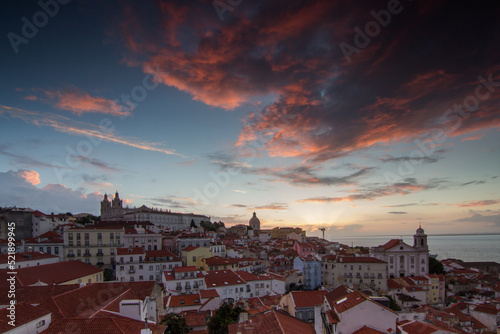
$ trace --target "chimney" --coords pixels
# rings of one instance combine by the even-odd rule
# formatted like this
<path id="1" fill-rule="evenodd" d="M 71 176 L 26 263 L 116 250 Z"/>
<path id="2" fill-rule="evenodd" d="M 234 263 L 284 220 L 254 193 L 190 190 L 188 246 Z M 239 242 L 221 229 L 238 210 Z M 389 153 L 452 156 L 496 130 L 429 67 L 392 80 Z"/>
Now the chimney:
<path id="1" fill-rule="evenodd" d="M 248 312 L 244 311 L 242 311 L 239 316 L 239 318 L 238 323 L 242 323 L 248 320 Z"/>
<path id="2" fill-rule="evenodd" d="M 152 331 L 149 329 L 142 329 L 140 334 L 152 334 Z"/>

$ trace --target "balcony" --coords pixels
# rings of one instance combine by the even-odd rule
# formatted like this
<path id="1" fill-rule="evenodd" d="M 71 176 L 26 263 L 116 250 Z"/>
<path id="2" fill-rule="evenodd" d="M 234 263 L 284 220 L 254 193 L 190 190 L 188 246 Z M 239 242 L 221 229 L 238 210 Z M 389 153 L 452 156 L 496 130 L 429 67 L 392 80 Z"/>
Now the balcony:
<path id="1" fill-rule="evenodd" d="M 67 257 L 70 258 L 74 257 L 76 255 L 72 254 L 68 254 Z"/>
<path id="2" fill-rule="evenodd" d="M 176 290 L 180 290 L 178 291 L 182 290 L 182 287 L 178 286 L 177 285 Z"/>
<path id="3" fill-rule="evenodd" d="M 83 256 L 86 257 L 91 257 L 91 254 L 89 253 L 84 253 Z"/>
<path id="4" fill-rule="evenodd" d="M 104 262 L 97 262 L 97 265 L 100 266 L 104 265 Z"/>
<path id="5" fill-rule="evenodd" d="M 190 286 L 186 286 L 185 289 L 185 290 L 189 290 L 192 288 Z"/>
<path id="6" fill-rule="evenodd" d="M 97 256 L 103 256 L 104 255 L 103 252 L 97 252 Z"/>
<path id="7" fill-rule="evenodd" d="M 128 273 L 129 271 L 129 274 L 134 274 L 135 273 L 135 269 L 129 269 Z"/>

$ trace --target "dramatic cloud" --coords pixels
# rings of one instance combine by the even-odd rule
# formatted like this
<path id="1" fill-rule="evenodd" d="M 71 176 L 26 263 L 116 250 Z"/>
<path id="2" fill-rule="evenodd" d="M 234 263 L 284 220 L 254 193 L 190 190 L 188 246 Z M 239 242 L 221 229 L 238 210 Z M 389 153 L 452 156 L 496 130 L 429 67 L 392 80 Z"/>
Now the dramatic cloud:
<path id="1" fill-rule="evenodd" d="M 375 200 L 376 198 L 397 195 L 405 195 L 439 187 L 444 181 L 436 180 L 423 184 L 418 183 L 416 179 L 412 178 L 407 178 L 402 182 L 386 185 L 380 185 L 366 186 L 366 188 L 358 191 L 351 195 L 340 197 L 318 197 L 299 200 L 298 203 L 324 203 L 337 202 L 361 200 Z"/>
<path id="2" fill-rule="evenodd" d="M 131 112 L 122 110 L 126 109 L 115 101 L 100 97 L 91 96 L 91 95 L 74 87 L 71 88 L 64 90 L 52 90 L 43 91 L 44 95 L 49 98 L 49 102 L 59 109 L 67 110 L 79 115 L 86 113 L 97 113 L 106 114 L 114 116 L 131 116 Z M 126 107 L 131 111 L 133 108 L 133 104 Z"/>
<path id="3" fill-rule="evenodd" d="M 155 74 L 157 68 L 161 68 L 160 81 L 164 84 L 189 93 L 195 99 L 208 105 L 231 109 L 264 96 L 272 101 L 246 118 L 237 143 L 238 147 L 257 146 L 270 156 L 299 157 L 319 162 L 347 155 L 376 145 L 427 140 L 436 137 L 442 142 L 449 137 L 500 127 L 498 112 L 500 67 L 494 55 L 500 52 L 494 28 L 498 12 L 489 4 L 471 4 L 458 8 L 453 3 L 427 4 L 408 2 L 400 4 L 401 12 L 392 16 L 390 24 L 363 46 L 355 44 L 356 28 L 375 20 L 371 12 L 387 8 L 385 3 L 368 2 L 352 6 L 340 1 L 313 0 L 305 2 L 273 1 L 248 2 L 227 13 L 222 24 L 209 2 L 188 5 L 181 1 L 156 1 L 156 7 L 127 8 L 120 33 L 127 48 L 125 59 L 130 65 L 141 66 L 145 73 Z M 463 12 L 482 18 L 473 26 L 461 18 Z M 346 43 L 358 49 L 355 53 L 347 54 L 341 46 Z M 411 158 L 434 163 L 436 158 L 420 156 Z M 441 22 L 448 22 L 454 29 L 442 29 Z M 426 17 L 439 17 L 439 20 L 421 20 L 422 14 Z M 489 52 L 472 52 L 477 49 Z M 454 105 L 466 105 L 460 109 Z"/>
<path id="4" fill-rule="evenodd" d="M 79 189 L 74 190 L 61 184 L 49 184 L 42 188 L 38 188 L 35 184 L 39 183 L 39 175 L 34 171 L 20 170 L 16 172 L 11 170 L 7 172 L 0 172 L 0 180 L 3 190 L 0 194 L 0 203 L 7 206 L 14 205 L 18 207 L 27 207 L 47 213 L 56 212 L 54 213 L 67 212 L 78 213 L 85 212 L 99 214 L 99 204 L 102 199 L 102 195 L 98 192 L 92 193 L 87 193 L 83 190 Z"/>
<path id="5" fill-rule="evenodd" d="M 172 150 L 161 148 L 161 143 L 152 143 L 137 138 L 120 136 L 115 134 L 113 130 L 114 126 L 110 120 L 106 120 L 99 125 L 95 125 L 79 121 L 75 121 L 63 116 L 50 113 L 40 113 L 12 107 L 0 105 L 0 115 L 9 115 L 13 118 L 17 118 L 37 126 L 43 126 L 50 127 L 59 132 L 80 136 L 91 137 L 95 139 L 94 143 L 100 143 L 101 140 L 120 144 L 143 150 L 158 152 L 170 155 L 174 155 L 183 156 Z"/>

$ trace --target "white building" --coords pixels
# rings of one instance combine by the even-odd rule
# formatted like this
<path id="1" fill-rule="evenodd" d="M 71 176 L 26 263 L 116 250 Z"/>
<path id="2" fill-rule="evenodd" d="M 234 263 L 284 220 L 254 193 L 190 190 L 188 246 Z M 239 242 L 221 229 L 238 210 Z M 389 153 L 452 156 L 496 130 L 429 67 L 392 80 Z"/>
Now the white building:
<path id="1" fill-rule="evenodd" d="M 141 222 L 148 221 L 160 228 L 166 230 L 184 230 L 188 228 L 193 221 L 198 227 L 202 221 L 210 221 L 210 217 L 191 213 L 178 213 L 160 209 L 150 208 L 144 205 L 138 208 L 123 207 L 123 202 L 119 197 L 118 191 L 116 193 L 113 199 L 109 201 L 107 194 L 104 195 L 103 201 L 101 201 L 101 221 L 130 221 Z"/>
<path id="2" fill-rule="evenodd" d="M 383 245 L 376 247 L 372 247 L 370 255 L 388 263 L 388 274 L 390 278 L 409 276 L 418 276 L 428 274 L 429 260 L 429 251 L 427 243 L 427 236 L 422 228 L 419 226 L 414 237 L 414 243 L 413 247 L 407 244 L 401 239 L 393 239 Z"/>
<path id="3" fill-rule="evenodd" d="M 131 282 L 138 281 L 155 281 L 161 284 L 162 278 L 163 271 L 170 271 L 176 267 L 182 266 L 182 261 L 169 251 L 167 250 L 145 251 L 143 247 L 134 247 L 132 248 L 118 248 L 115 260 L 116 264 L 116 280 L 119 281 Z"/>
<path id="4" fill-rule="evenodd" d="M 125 236 L 123 242 L 125 248 L 140 247 L 144 247 L 145 250 L 162 250 L 162 237 L 160 233 L 154 233 L 154 232 L 142 227 L 137 227 L 132 229 L 126 228 L 125 231 Z"/>
<path id="5" fill-rule="evenodd" d="M 333 255 L 328 255 L 323 258 L 322 263 L 322 280 L 325 287 L 330 289 L 335 288 L 341 285 L 345 285 L 357 289 L 369 288 L 375 291 L 387 292 L 387 276 L 388 274 L 386 262 L 373 257 L 337 257 Z"/>
<path id="6" fill-rule="evenodd" d="M 162 282 L 165 288 L 167 294 L 191 294 L 195 292 L 206 289 L 206 286 L 203 273 L 194 266 L 187 266 L 183 267 L 176 267 L 171 271 L 165 271 L 162 276 Z"/>

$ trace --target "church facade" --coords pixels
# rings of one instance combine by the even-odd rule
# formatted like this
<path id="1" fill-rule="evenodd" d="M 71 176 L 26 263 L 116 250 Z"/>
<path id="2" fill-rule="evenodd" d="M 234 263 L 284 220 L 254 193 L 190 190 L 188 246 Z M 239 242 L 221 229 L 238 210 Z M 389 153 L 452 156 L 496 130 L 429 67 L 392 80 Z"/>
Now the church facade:
<path id="1" fill-rule="evenodd" d="M 419 226 L 414 237 L 414 241 L 413 246 L 408 245 L 401 239 L 392 239 L 385 244 L 377 247 L 372 247 L 370 252 L 371 256 L 384 261 L 387 262 L 388 273 L 388 277 L 393 278 L 409 276 L 421 276 L 429 273 L 429 251 L 427 243 L 427 236 L 422 228 Z"/>
<path id="2" fill-rule="evenodd" d="M 114 197 L 111 201 L 106 194 L 101 202 L 101 221 L 118 221 L 141 222 L 151 222 L 160 229 L 169 230 L 181 230 L 188 229 L 193 221 L 198 227 L 202 221 L 210 221 L 210 217 L 191 213 L 178 213 L 167 210 L 156 209 L 150 208 L 144 205 L 138 208 L 123 207 L 123 202 L 120 198 L 118 192 L 116 192 Z"/>

